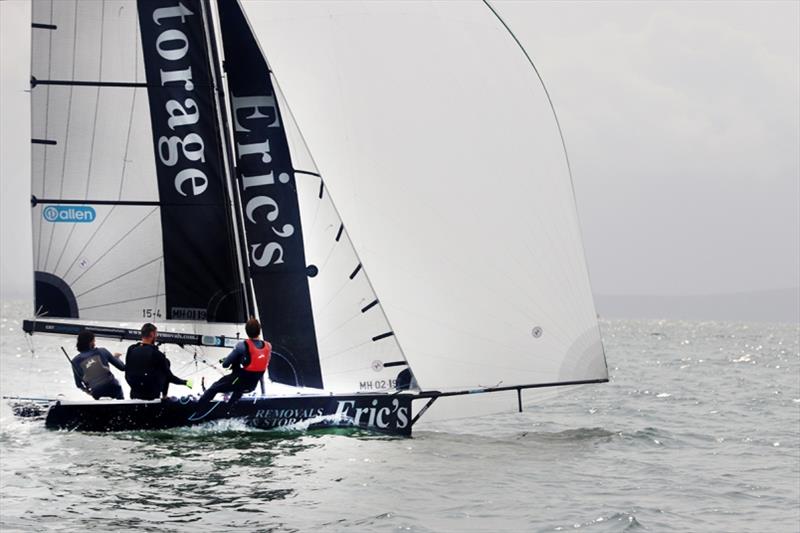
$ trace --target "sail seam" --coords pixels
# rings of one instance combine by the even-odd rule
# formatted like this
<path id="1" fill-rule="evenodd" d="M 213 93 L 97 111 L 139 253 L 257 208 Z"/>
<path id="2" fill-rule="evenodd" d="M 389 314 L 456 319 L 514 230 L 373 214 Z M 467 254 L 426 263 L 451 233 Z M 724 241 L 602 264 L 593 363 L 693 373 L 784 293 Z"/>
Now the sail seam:
<path id="1" fill-rule="evenodd" d="M 94 159 L 94 152 L 96 139 L 98 114 L 100 95 L 100 87 L 97 87 L 95 98 L 95 102 L 90 147 L 88 157 L 88 164 L 86 184 L 84 196 L 88 198 L 88 193 L 90 188 Z M 102 80 L 103 60 L 103 44 L 105 31 L 104 18 L 106 4 L 105 0 L 101 2 L 100 25 L 100 36 L 98 71 L 98 78 Z M 52 272 L 57 271 L 66 251 L 69 247 L 70 242 L 78 225 L 73 223 L 68 236 L 62 247 L 61 251 Z"/>
<path id="2" fill-rule="evenodd" d="M 42 262 L 42 238 L 43 224 L 39 223 L 38 228 L 38 239 L 36 253 L 36 269 L 40 270 Z M 50 88 L 47 86 L 46 93 L 44 124 L 44 135 L 48 137 L 49 127 L 49 120 Z M 53 37 L 51 33 L 48 33 L 48 48 L 47 63 L 48 77 L 52 74 Z M 42 195 L 44 195 L 48 164 L 47 149 L 45 148 L 43 155 L 41 182 L 42 180 Z M 53 1 L 51 0 L 50 5 L 50 22 L 53 22 Z M 32 56 L 31 67 L 33 71 L 33 64 L 34 60 Z M 33 97 L 30 101 L 33 102 Z"/>
<path id="3" fill-rule="evenodd" d="M 120 180 L 120 185 L 118 195 L 118 200 L 122 199 L 123 190 L 126 174 L 130 145 L 131 134 L 134 116 L 137 91 L 133 91 L 132 95 L 128 125 L 126 137 L 125 150 L 123 158 Z M 138 36 L 139 32 L 138 28 L 139 24 L 138 14 L 138 10 L 135 10 L 134 42 L 133 46 L 134 52 L 134 77 L 138 79 L 138 57 L 139 47 Z"/>
<path id="4" fill-rule="evenodd" d="M 73 88 L 70 86 L 68 100 L 63 152 L 61 173 L 59 189 L 59 196 L 63 195 L 64 185 L 64 179 L 66 172 L 66 165 L 69 145 L 70 133 L 70 128 L 73 106 Z M 74 77 L 76 69 L 77 31 L 78 22 L 77 9 L 77 0 L 75 0 L 75 7 L 74 20 L 72 38 L 73 36 L 72 49 L 72 76 Z M 49 260 L 55 230 L 51 228 L 50 237 L 43 267 L 46 271 Z M 32 80 L 35 79 L 32 75 Z"/>
<path id="5" fill-rule="evenodd" d="M 86 310 L 91 309 L 108 306 L 121 304 L 122 303 L 127 303 L 135 301 L 145 300 L 146 299 L 155 298 L 159 296 L 165 296 L 165 294 L 157 294 L 128 299 L 91 306 L 83 307 L 82 310 Z"/>
<path id="6" fill-rule="evenodd" d="M 99 263 L 117 246 L 150 217 L 158 209 L 153 209 L 109 248 L 80 275 L 72 281 L 71 285 L 73 285 L 90 270 Z"/>
<path id="7" fill-rule="evenodd" d="M 110 283 L 150 265 L 155 262 L 160 260 L 164 256 L 159 256 L 136 267 L 111 279 L 97 285 L 81 293 L 76 295 L 76 298 L 79 298 L 85 295 Z M 160 273 L 159 278 L 160 280 Z M 157 289 L 158 292 L 158 286 Z"/>

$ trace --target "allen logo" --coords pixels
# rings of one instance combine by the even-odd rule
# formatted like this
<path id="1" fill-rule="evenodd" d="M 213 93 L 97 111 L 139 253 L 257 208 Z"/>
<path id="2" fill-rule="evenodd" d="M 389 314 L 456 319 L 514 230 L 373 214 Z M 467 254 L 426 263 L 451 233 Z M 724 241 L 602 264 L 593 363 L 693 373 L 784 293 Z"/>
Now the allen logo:
<path id="1" fill-rule="evenodd" d="M 54 223 L 62 222 L 71 223 L 92 223 L 96 218 L 96 213 L 93 207 L 87 206 L 62 206 L 56 205 L 46 207 L 43 211 L 42 217 L 47 221 Z"/>

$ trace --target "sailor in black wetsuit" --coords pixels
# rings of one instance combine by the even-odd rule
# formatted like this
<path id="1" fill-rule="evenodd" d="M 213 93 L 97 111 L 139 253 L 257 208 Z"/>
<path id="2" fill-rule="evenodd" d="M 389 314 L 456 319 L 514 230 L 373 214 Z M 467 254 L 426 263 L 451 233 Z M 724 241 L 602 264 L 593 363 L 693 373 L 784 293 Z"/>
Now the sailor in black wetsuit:
<path id="1" fill-rule="evenodd" d="M 89 331 L 81 331 L 78 336 L 76 347 L 80 353 L 72 359 L 73 372 L 76 386 L 97 400 L 103 397 L 118 399 L 124 399 L 122 388 L 109 369 L 109 364 L 123 371 L 127 368 L 117 357 L 122 354 L 112 354 L 104 348 L 96 348 L 95 343 L 95 335 Z"/>
<path id="2" fill-rule="evenodd" d="M 253 391 L 262 379 L 268 366 L 271 355 L 271 343 L 259 339 L 261 328 L 259 321 L 251 317 L 244 326 L 249 339 L 238 343 L 229 355 L 221 362 L 223 367 L 232 369 L 232 373 L 224 376 L 209 387 L 197 402 L 200 404 L 210 402 L 218 392 L 231 392 L 229 402 L 233 402 L 241 398 L 243 393 Z"/>
<path id="3" fill-rule="evenodd" d="M 156 326 L 150 323 L 145 323 L 141 329 L 142 341 L 128 348 L 126 356 L 126 380 L 131 388 L 131 399 L 153 400 L 159 398 L 166 398 L 170 383 L 192 387 L 192 381 L 178 378 L 171 372 L 169 359 L 156 347 L 157 330 Z"/>

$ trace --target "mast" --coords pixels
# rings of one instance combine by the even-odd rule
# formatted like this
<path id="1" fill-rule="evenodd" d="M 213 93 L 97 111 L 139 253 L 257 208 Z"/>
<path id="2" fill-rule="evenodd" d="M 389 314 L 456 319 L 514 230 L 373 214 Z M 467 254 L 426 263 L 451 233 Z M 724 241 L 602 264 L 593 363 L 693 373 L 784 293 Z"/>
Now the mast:
<path id="1" fill-rule="evenodd" d="M 241 201 L 235 159 L 231 144 L 231 132 L 224 81 L 220 71 L 224 69 L 224 64 L 221 60 L 216 38 L 217 32 L 217 22 L 210 7 L 210 0 L 201 0 L 205 22 L 206 36 L 210 53 L 210 60 L 215 89 L 217 117 L 220 126 L 219 136 L 223 145 L 224 163 L 224 168 L 227 175 L 227 195 L 233 204 L 233 209 L 230 213 L 234 226 L 234 231 L 241 277 L 242 290 L 245 298 L 246 319 L 252 316 L 257 316 L 257 310 L 254 300 L 252 283 L 249 273 L 249 263 L 243 223 Z"/>

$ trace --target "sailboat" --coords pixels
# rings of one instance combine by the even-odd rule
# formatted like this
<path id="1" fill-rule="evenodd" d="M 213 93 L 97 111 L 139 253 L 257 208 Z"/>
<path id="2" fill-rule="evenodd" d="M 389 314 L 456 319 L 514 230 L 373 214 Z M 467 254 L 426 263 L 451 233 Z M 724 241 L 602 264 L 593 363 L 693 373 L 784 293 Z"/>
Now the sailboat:
<path id="1" fill-rule="evenodd" d="M 256 316 L 273 348 L 267 392 L 231 402 L 215 401 L 200 410 L 193 399 L 72 401 L 51 399 L 41 404 L 49 428 L 100 431 L 169 428 L 232 418 L 263 429 L 302 424 L 307 428 L 356 427 L 405 436 L 436 400 L 476 398 L 493 408 L 523 410 L 525 390 L 607 382 L 608 373 L 584 258 L 568 159 L 553 106 L 533 63 L 491 4 L 286 3 L 227 0 L 32 0 L 31 167 L 35 316 L 22 325 L 27 333 L 71 336 L 86 328 L 104 339 L 139 340 L 138 329 L 118 325 L 151 322 L 220 329 L 216 333 L 160 332 L 159 342 L 228 350 L 239 339 L 219 332 Z M 37 409 L 17 399 L 17 412 L 28 415 Z M 478 413 L 465 401 L 461 416 Z"/>

